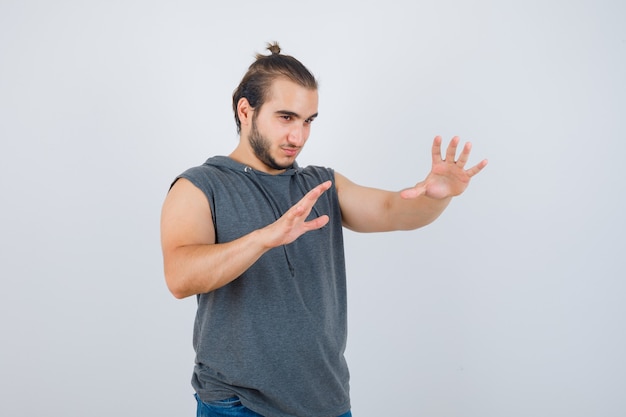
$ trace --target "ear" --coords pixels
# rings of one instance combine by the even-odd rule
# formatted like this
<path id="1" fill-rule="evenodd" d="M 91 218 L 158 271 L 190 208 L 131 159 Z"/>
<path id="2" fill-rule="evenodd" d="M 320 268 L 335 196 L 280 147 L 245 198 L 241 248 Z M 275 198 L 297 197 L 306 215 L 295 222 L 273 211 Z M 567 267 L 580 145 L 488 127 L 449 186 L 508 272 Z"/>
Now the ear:
<path id="1" fill-rule="evenodd" d="M 237 110 L 239 119 L 242 125 L 248 125 L 252 117 L 254 110 L 250 105 L 249 101 L 244 97 L 239 99 L 237 106 Z"/>

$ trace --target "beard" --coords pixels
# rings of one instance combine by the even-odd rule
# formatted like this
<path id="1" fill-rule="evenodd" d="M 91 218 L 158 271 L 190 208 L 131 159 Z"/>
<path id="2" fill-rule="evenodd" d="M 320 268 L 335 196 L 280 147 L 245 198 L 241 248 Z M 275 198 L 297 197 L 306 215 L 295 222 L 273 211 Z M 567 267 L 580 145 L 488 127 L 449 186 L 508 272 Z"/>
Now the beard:
<path id="1" fill-rule="evenodd" d="M 270 150 L 271 146 L 271 142 L 259 132 L 255 119 L 253 117 L 252 125 L 248 140 L 255 155 L 261 162 L 270 168 L 277 170 L 284 170 L 292 167 L 292 163 L 285 165 L 279 164 L 272 156 Z"/>

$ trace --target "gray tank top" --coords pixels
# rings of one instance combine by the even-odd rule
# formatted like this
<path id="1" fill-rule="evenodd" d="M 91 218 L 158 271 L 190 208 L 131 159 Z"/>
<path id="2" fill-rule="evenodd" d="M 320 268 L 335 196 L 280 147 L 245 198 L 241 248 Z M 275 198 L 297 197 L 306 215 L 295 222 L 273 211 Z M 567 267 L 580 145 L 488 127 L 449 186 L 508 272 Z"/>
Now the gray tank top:
<path id="1" fill-rule="evenodd" d="M 194 329 L 193 344 L 197 355 L 192 384 L 202 401 L 218 400 L 237 395 L 245 406 L 267 417 L 327 417 L 340 415 L 350 410 L 349 391 L 349 373 L 344 357 L 347 334 L 346 280 L 341 215 L 335 184 L 319 198 L 309 219 L 325 214 L 329 215 L 330 221 L 325 227 L 305 234 L 292 243 L 267 252 L 241 276 L 222 288 L 197 296 L 198 306 Z M 201 166 L 189 169 L 177 178 L 187 178 L 206 195 L 212 214 L 218 243 L 229 242 L 275 221 L 312 188 L 327 180 L 335 181 L 333 169 L 312 166 L 301 168 L 296 165 L 282 174 L 272 175 L 261 173 L 221 155 L 210 159 Z"/>

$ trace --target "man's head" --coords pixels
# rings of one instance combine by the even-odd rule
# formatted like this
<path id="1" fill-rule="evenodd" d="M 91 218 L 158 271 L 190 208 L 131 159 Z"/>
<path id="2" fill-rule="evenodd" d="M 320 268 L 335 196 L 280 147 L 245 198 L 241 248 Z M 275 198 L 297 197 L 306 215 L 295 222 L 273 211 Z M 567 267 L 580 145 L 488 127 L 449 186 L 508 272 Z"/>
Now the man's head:
<path id="1" fill-rule="evenodd" d="M 315 78 L 307 68 L 298 60 L 288 55 L 284 55 L 280 54 L 280 48 L 277 42 L 268 45 L 267 48 L 272 54 L 266 55 L 257 54 L 255 62 L 251 64 L 247 72 L 233 94 L 233 109 L 237 127 L 237 132 L 241 133 L 241 123 L 237 109 L 239 101 L 243 98 L 247 100 L 250 106 L 258 112 L 267 99 L 274 81 L 279 78 L 283 78 L 292 82 L 302 87 L 313 90 L 317 90 L 317 82 Z"/>
<path id="2" fill-rule="evenodd" d="M 237 152 L 230 157 L 238 157 L 241 162 L 260 170 L 270 173 L 276 173 L 291 167 L 308 139 L 313 120 L 317 117 L 318 99 L 317 90 L 306 88 L 284 78 L 277 78 L 272 83 L 266 100 L 261 108 L 255 109 L 251 108 L 245 98 L 241 99 L 238 106 L 238 113 L 241 123 L 241 137 Z"/>

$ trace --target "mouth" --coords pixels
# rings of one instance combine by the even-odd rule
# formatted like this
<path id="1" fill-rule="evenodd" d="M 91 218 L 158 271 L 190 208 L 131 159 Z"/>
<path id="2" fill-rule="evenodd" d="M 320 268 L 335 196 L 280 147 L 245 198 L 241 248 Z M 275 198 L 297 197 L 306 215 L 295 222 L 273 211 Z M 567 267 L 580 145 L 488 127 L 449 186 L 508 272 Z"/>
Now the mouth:
<path id="1" fill-rule="evenodd" d="M 299 151 L 299 148 L 288 147 L 284 147 L 282 148 L 281 148 L 284 154 L 289 157 L 293 157 L 297 155 Z"/>

